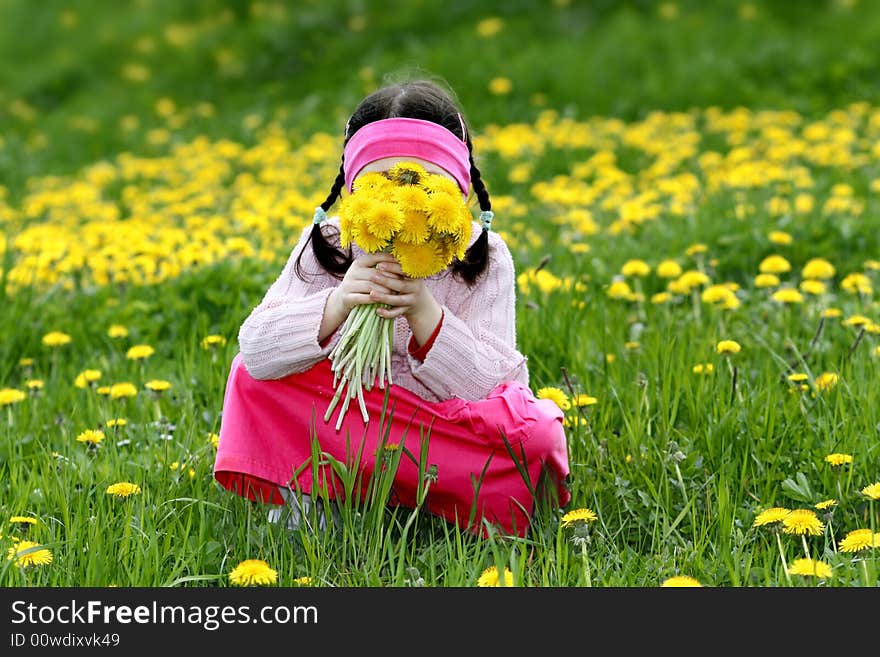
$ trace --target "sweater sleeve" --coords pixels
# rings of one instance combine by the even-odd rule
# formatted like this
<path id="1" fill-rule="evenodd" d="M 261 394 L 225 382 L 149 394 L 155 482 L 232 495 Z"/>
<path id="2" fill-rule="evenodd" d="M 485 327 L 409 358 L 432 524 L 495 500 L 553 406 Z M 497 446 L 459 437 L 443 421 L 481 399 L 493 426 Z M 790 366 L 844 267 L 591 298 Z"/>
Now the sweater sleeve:
<path id="1" fill-rule="evenodd" d="M 517 381 L 528 386 L 529 378 L 526 357 L 516 349 L 515 278 L 512 256 L 503 240 L 495 233 L 490 233 L 490 257 L 487 270 L 474 286 L 454 313 L 447 305 L 443 305 L 443 322 L 430 350 L 421 362 L 408 355 L 409 364 L 414 377 L 441 399 L 457 397 L 469 400 L 478 400 L 486 397 L 493 388 L 505 381 Z"/>
<path id="2" fill-rule="evenodd" d="M 323 270 L 317 262 L 310 247 L 305 247 L 312 228 L 310 224 L 304 230 L 280 275 L 267 291 L 259 305 L 252 310 L 239 329 L 238 339 L 241 356 L 247 370 L 255 379 L 278 379 L 293 373 L 305 371 L 327 356 L 338 339 L 336 334 L 322 345 L 318 343 L 318 334 L 328 296 L 340 282 Z M 302 280 L 296 273 L 295 264 L 301 251 L 303 255 L 301 263 L 306 280 Z"/>

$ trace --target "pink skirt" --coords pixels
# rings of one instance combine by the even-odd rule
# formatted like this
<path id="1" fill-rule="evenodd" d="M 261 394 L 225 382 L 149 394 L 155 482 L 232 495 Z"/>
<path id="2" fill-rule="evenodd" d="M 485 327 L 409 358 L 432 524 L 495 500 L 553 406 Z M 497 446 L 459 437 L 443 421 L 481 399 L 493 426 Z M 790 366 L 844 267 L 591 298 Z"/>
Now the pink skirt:
<path id="1" fill-rule="evenodd" d="M 283 504 L 278 486 L 338 499 L 344 496 L 343 486 L 324 456 L 328 455 L 348 466 L 358 463 L 361 484 L 357 492 L 364 498 L 367 482 L 390 449 L 405 448 L 417 461 L 420 456 L 420 435 L 428 434 L 427 461 L 421 469 L 435 472 L 422 508 L 476 534 L 486 535 L 485 520 L 506 533 L 524 536 L 529 526 L 539 480 L 544 474 L 561 507 L 571 498 L 565 483 L 569 468 L 562 410 L 551 400 L 537 399 L 528 387 L 516 382 L 501 383 L 479 402 L 454 399 L 432 404 L 400 386 L 390 386 L 385 419 L 381 417 L 386 391 L 375 387 L 363 396 L 371 419 L 365 426 L 357 402 L 353 399 L 339 431 L 335 429 L 339 407 L 325 424 L 324 414 L 335 392 L 330 362 L 327 358 L 306 371 L 275 380 L 257 380 L 250 376 L 239 354 L 234 357 L 226 386 L 214 476 L 224 488 L 257 502 Z M 416 508 L 420 469 L 404 452 L 395 474 L 390 504 Z M 318 440 L 321 463 L 312 464 L 312 440 Z M 317 471 L 320 481 L 312 481 Z"/>

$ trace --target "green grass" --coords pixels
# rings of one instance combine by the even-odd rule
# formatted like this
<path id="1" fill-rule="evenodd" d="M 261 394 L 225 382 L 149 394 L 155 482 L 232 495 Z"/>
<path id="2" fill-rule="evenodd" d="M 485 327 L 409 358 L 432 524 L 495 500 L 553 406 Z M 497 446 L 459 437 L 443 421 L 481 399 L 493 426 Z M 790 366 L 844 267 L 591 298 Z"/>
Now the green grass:
<path id="1" fill-rule="evenodd" d="M 518 586 L 656 586 L 672 575 L 691 575 L 707 586 L 878 586 L 878 550 L 844 553 L 838 543 L 852 528 L 880 529 L 879 506 L 860 490 L 880 479 L 877 334 L 841 322 L 859 312 L 878 322 L 879 277 L 864 261 L 880 259 L 877 202 L 880 159 L 870 153 L 880 134 L 867 117 L 853 121 L 866 161 L 839 167 L 796 154 L 785 165 L 809 169 L 816 209 L 773 215 L 765 203 L 797 193 L 790 180 L 708 193 L 699 153 L 732 151 L 728 133 L 711 131 L 706 108 L 796 111 L 799 131 L 861 101 L 880 117 L 880 66 L 873 54 L 880 32 L 880 15 L 868 2 L 754 2 L 755 18 L 743 20 L 739 3 L 675 3 L 678 15 L 663 19 L 660 2 L 500 2 L 493 11 L 467 3 L 367 3 L 356 13 L 344 2 L 311 2 L 278 17 L 268 3 L 50 2 L 0 1 L 0 58 L 16 64 L 0 70 L 0 217 L 6 247 L 0 289 L 0 388 L 26 389 L 26 380 L 41 379 L 44 387 L 0 410 L 0 549 L 9 550 L 13 537 L 37 541 L 54 552 L 53 564 L 25 569 L 0 561 L 0 586 L 228 586 L 231 568 L 246 558 L 266 559 L 286 587 L 302 576 L 321 586 L 473 586 L 488 565 L 510 569 Z M 479 159 L 520 274 L 541 265 L 560 288 L 519 290 L 517 344 L 529 358 L 531 385 L 596 396 L 597 404 L 568 411 L 572 504 L 596 511 L 584 552 L 557 509 L 543 508 L 527 538 L 475 537 L 421 512 L 385 506 L 393 467 L 374 485 L 371 505 L 343 504 L 340 527 L 325 532 L 285 531 L 266 522 L 266 510 L 221 489 L 210 475 L 225 383 L 239 326 L 272 281 L 339 162 L 335 146 L 308 160 L 308 138 L 323 131 L 336 140 L 354 103 L 383 79 L 415 66 L 453 85 L 477 136 L 517 124 L 533 136 L 554 109 L 545 149 L 507 157 L 491 139 Z M 225 223 L 212 229 L 219 243 L 238 236 L 269 253 L 242 258 L 233 251 L 153 285 L 95 285 L 85 269 L 52 285 L 7 286 L 11 272 L 24 258 L 15 238 L 46 225 L 76 235 L 106 207 L 75 192 L 92 188 L 126 220 L 138 201 L 159 193 L 152 208 L 165 224 L 196 232 L 192 217 L 219 215 Z M 701 140 L 697 155 L 683 157 L 674 171 L 694 173 L 704 183 L 692 209 L 676 215 L 663 195 L 662 215 L 618 234 L 610 230 L 618 210 L 587 203 L 600 230 L 588 236 L 564 216 L 572 207 L 539 199 L 534 183 L 571 175 L 600 149 L 572 143 L 580 126 L 613 117 L 632 130 L 693 110 Z M 654 271 L 641 281 L 644 301 L 610 299 L 606 288 L 630 257 L 654 264 L 666 256 L 738 287 L 743 307 L 727 312 L 686 296 L 659 306 L 649 300 L 667 284 Z M 780 251 L 792 264 L 791 283 L 809 258 L 825 257 L 838 267 L 828 295 L 791 308 L 774 303 L 753 281 L 762 258 Z M 820 535 L 805 537 L 810 554 L 834 567 L 833 578 L 788 577 L 779 550 L 789 564 L 805 552 L 802 538 L 752 527 L 755 516 L 768 507 L 807 508 L 830 498 L 837 500 Z M 272 164 L 212 152 L 192 170 L 188 153 L 159 159 L 202 135 L 263 152 L 270 124 L 288 136 L 290 161 Z M 257 229 L 243 223 L 236 173 L 278 175 L 262 182 L 265 199 L 290 188 L 304 198 L 264 210 L 272 219 Z M 619 168 L 640 179 L 657 158 L 648 141 L 614 139 Z M 86 168 L 102 161 L 120 172 L 125 152 L 159 164 L 157 173 L 97 183 Z M 140 388 L 136 398 L 115 400 L 72 384 L 87 367 L 103 371 L 98 385 L 130 380 Z M 196 172 L 227 170 L 204 185 L 214 205 L 180 210 L 196 193 L 174 196 Z M 862 211 L 825 213 L 821 206 L 842 181 L 851 185 Z M 75 441 L 76 435 L 118 416 L 127 419 L 95 450 Z M 853 272 L 865 272 L 875 286 L 871 294 L 849 294 L 839 284 Z M 117 500 L 104 492 L 115 481 L 138 482 L 142 494 Z M 503 18 L 503 29 L 493 37 L 478 36 L 477 24 L 492 15 Z M 128 62 L 149 67 L 149 79 L 136 83 L 119 75 Z M 157 352 L 143 363 L 125 358 L 127 347 L 149 343 Z M 513 94 L 496 97 L 486 87 L 496 75 L 511 78 Z M 743 352 L 727 358 L 714 353 L 719 339 L 737 339 Z M 40 338 L 56 329 L 71 335 L 71 344 L 52 349 Z M 173 387 L 156 398 L 141 385 L 150 378 L 167 379 Z M 824 371 L 840 375 L 836 387 L 816 392 L 814 379 Z M 800 391 L 785 378 L 793 369 L 809 374 L 810 390 Z M 832 453 L 853 454 L 852 466 L 833 469 L 823 458 Z M 507 175 L 523 162 L 535 167 L 527 182 L 513 182 Z M 770 230 L 787 230 L 795 240 L 785 247 L 767 242 Z M 40 520 L 27 531 L 7 524 L 17 514 Z M 211 333 L 229 341 L 212 351 L 200 346 Z M 112 323 L 128 327 L 128 338 L 107 337 Z M 709 246 L 705 257 L 684 255 L 695 242 Z M 842 319 L 819 317 L 829 304 L 843 309 Z M 151 129 L 168 129 L 168 141 L 151 140 Z M 694 365 L 712 363 L 712 375 L 694 374 Z M 159 99 L 173 100 L 174 109 L 162 116 Z M 751 127 L 746 142 L 760 143 L 760 128 Z M 55 253 L 45 273 L 66 262 Z"/>

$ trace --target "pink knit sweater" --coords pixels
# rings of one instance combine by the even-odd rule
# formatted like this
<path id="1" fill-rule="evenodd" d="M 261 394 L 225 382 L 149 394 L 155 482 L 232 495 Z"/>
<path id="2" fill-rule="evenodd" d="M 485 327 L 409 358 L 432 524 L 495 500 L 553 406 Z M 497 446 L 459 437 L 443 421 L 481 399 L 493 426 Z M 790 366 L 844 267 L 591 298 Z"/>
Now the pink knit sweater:
<path id="1" fill-rule="evenodd" d="M 472 288 L 445 272 L 427 279 L 426 285 L 444 311 L 442 325 L 425 359 L 421 362 L 410 355 L 407 348 L 412 334 L 404 317 L 395 320 L 394 347 L 392 357 L 392 384 L 409 390 L 432 403 L 456 397 L 472 401 L 484 398 L 494 387 L 505 381 L 518 381 L 528 386 L 529 377 L 526 358 L 516 349 L 514 264 L 509 250 L 498 233 L 490 232 L 488 268 Z M 253 309 L 240 328 L 238 339 L 243 362 L 251 376 L 257 379 L 276 379 L 306 370 L 327 357 L 340 337 L 338 329 L 322 348 L 317 339 L 327 297 L 340 282 L 321 268 L 314 257 L 311 245 L 305 248 L 301 263 L 307 280 L 303 281 L 296 274 L 294 265 L 312 229 L 310 224 L 305 229 L 279 277 L 270 287 L 259 305 Z M 474 222 L 472 241 L 479 235 L 480 226 Z M 332 217 L 328 222 L 338 229 L 338 217 Z M 353 245 L 353 256 L 363 255 L 363 251 Z"/>

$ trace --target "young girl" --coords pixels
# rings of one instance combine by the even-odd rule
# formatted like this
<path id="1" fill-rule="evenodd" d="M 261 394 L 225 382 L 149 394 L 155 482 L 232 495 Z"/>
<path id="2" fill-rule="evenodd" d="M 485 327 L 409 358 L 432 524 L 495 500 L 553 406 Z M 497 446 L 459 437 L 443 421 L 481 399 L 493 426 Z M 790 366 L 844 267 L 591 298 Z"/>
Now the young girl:
<path id="1" fill-rule="evenodd" d="M 562 413 L 553 401 L 536 398 L 530 390 L 526 358 L 517 350 L 515 330 L 515 278 L 512 257 L 502 238 L 490 229 L 492 215 L 489 195 L 473 157 L 471 137 L 460 111 L 449 94 L 433 82 L 419 80 L 385 87 L 364 98 L 346 124 L 341 167 L 326 200 L 316 209 L 313 225 L 304 230 L 283 271 L 239 329 L 239 354 L 234 358 L 226 387 L 214 476 L 226 488 L 251 500 L 274 505 L 269 518 L 277 520 L 283 507 L 298 521 L 297 506 L 324 495 L 336 499 L 344 493 L 325 459 L 312 463 L 314 439 L 320 452 L 347 464 L 357 463 L 364 485 L 383 460 L 382 445 L 420 455 L 420 433 L 429 436 L 426 465 L 434 473 L 422 508 L 474 533 L 485 536 L 489 522 L 505 533 L 525 536 L 540 483 L 562 507 L 571 498 L 564 481 L 569 472 Z M 400 161 L 414 162 L 457 183 L 465 196 L 473 189 L 481 209 L 464 260 L 455 260 L 443 273 L 424 279 L 407 278 L 392 255 L 340 248 L 339 219 L 326 213 L 362 173 L 384 171 Z M 360 412 L 347 413 L 340 430 L 322 418 L 335 392 L 329 353 L 340 338 L 338 330 L 356 305 L 387 304 L 375 312 L 395 321 L 389 397 L 384 424 L 391 427 L 386 439 L 380 419 L 386 391 L 375 386 L 363 396 L 371 419 L 365 426 Z M 394 478 L 392 503 L 415 509 L 420 468 L 404 455 Z"/>

